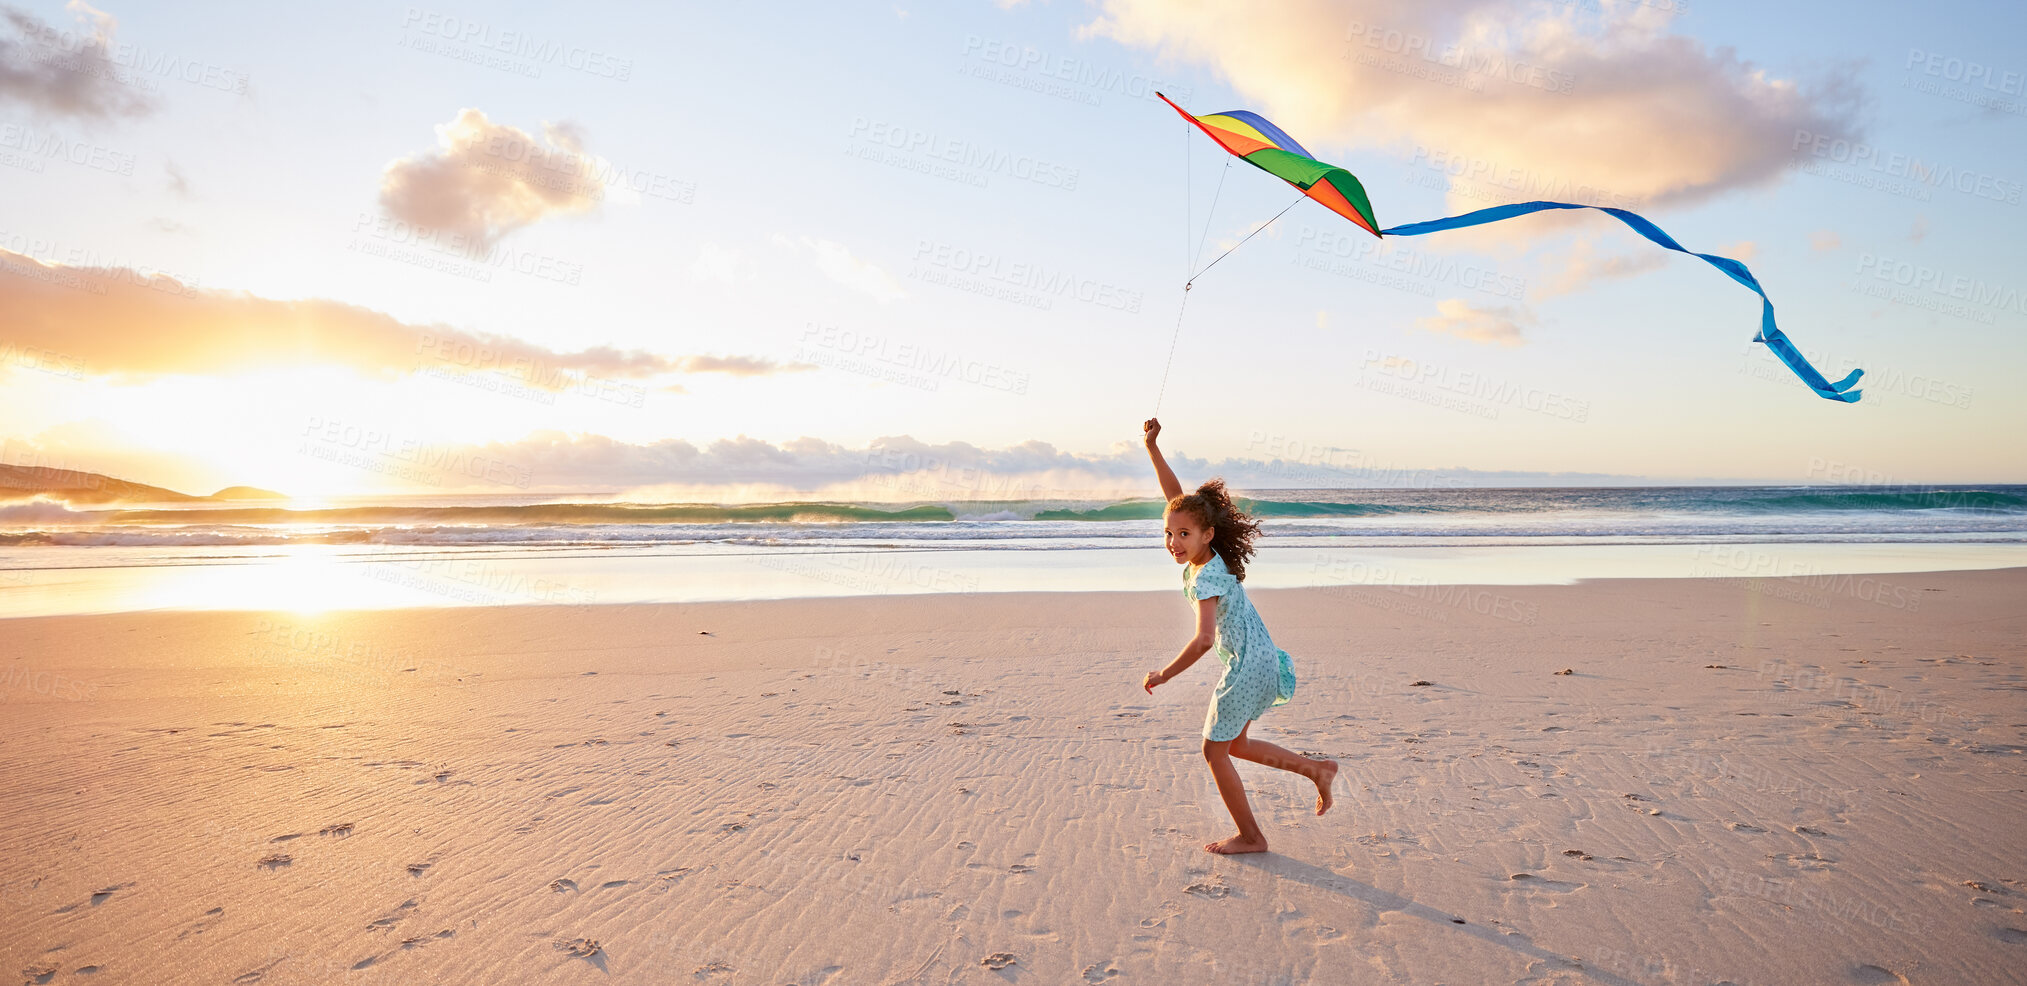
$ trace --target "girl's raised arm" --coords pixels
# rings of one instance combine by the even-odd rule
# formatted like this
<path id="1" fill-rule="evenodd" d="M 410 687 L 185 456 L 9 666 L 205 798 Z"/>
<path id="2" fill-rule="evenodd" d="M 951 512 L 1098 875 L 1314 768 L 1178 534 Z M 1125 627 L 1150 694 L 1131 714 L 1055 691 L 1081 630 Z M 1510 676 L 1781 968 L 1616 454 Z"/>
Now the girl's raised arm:
<path id="1" fill-rule="evenodd" d="M 1150 418 L 1143 425 L 1145 446 L 1149 452 L 1166 501 L 1171 500 L 1183 493 L 1182 488 L 1157 446 L 1157 438 L 1161 428 L 1158 419 Z"/>

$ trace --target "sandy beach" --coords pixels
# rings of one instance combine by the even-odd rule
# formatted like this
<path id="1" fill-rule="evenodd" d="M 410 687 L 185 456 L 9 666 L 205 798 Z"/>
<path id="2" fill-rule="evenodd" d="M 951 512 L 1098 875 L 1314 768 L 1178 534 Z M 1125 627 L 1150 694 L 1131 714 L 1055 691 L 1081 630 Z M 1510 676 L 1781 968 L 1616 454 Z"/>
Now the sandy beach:
<path id="1" fill-rule="evenodd" d="M 1242 763 L 1271 853 L 1221 859 L 1199 848 L 1230 829 L 1197 747 L 1213 662 L 1148 696 L 1137 683 L 1188 637 L 1181 593 L 1017 593 L 629 606 L 538 606 L 330 613 L 168 612 L 0 620 L 0 906 L 5 968 L 32 983 L 1307 983 L 1992 983 L 2021 981 L 2027 947 L 2027 569 L 1826 579 L 1606 580 L 1568 586 L 1261 589 L 1254 600 L 1302 678 L 1294 701 L 1256 721 L 1254 735 L 1341 762 L 1335 810 L 1317 819 L 1306 780 Z"/>

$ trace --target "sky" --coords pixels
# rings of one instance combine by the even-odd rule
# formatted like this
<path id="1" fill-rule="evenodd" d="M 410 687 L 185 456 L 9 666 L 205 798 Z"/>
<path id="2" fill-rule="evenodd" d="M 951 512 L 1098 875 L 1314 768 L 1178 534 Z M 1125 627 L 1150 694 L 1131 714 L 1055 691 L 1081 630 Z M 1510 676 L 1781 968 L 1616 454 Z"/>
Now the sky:
<path id="1" fill-rule="evenodd" d="M 6 4 L 0 19 L 0 462 L 92 471 L 196 493 L 245 484 L 296 494 L 615 492 L 741 500 L 803 490 L 885 499 L 991 498 L 1148 485 L 1140 422 L 1157 412 L 1178 469 L 1222 472 L 1241 486 L 2027 482 L 2027 398 L 2003 380 L 2027 359 L 2027 253 L 2018 236 L 2027 174 L 2027 10 L 2001 2 L 1928 4 L 1409 0 L 736 5 L 89 4 Z M 1698 259 L 1658 249 L 1600 212 L 1555 213 L 1426 237 L 1376 239 L 1308 200 L 1287 185 L 1226 154 L 1159 101 L 1158 90 L 1195 113 L 1253 109 L 1362 180 L 1383 226 L 1538 198 L 1632 208 L 1692 249 L 1746 261 L 1767 290 L 1791 339 L 1830 379 L 1864 368 L 1860 403 L 1821 400 L 1753 339 L 1759 299 Z"/>

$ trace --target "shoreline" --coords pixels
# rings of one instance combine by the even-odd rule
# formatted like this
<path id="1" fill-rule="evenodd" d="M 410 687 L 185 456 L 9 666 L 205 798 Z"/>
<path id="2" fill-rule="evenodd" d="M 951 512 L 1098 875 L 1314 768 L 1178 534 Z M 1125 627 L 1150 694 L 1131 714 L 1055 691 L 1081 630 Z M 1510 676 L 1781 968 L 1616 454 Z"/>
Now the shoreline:
<path id="1" fill-rule="evenodd" d="M 1060 592 L 1163 592 L 1178 585 L 1172 561 L 1146 548 L 784 550 L 730 553 L 501 551 L 492 552 L 347 554 L 340 551 L 300 551 L 248 561 L 0 569 L 0 618 L 173 610 L 337 611 L 556 605 L 671 605 L 710 602 Z M 1307 588 L 1568 585 L 1594 579 L 1798 579 L 1831 586 L 1863 578 L 1890 583 L 1921 572 L 2005 570 L 2027 566 L 2027 543 L 1740 543 L 1647 545 L 1336 547 L 1278 546 L 1254 562 L 1247 587 L 1261 591 Z M 19 564 L 31 551 L 0 552 L 0 564 Z"/>

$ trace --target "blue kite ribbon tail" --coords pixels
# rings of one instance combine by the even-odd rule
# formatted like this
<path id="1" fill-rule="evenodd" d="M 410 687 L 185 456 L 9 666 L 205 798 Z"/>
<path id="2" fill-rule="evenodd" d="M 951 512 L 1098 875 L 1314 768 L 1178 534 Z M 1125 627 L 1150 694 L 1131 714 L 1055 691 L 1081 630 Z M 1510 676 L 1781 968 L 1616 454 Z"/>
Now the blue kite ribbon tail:
<path id="1" fill-rule="evenodd" d="M 1689 251 L 1654 224 L 1638 214 L 1618 208 L 1544 201 L 1534 201 L 1492 207 L 1452 217 L 1397 226 L 1380 231 L 1383 236 L 1411 236 L 1480 225 L 1547 210 L 1594 209 L 1610 214 L 1646 238 L 1662 247 L 1699 257 L 1760 296 L 1763 302 L 1762 323 L 1753 341 L 1763 343 L 1809 387 L 1824 398 L 1850 403 L 1860 400 L 1861 392 L 1852 389 L 1864 372 L 1858 368 L 1834 385 L 1815 369 L 1776 325 L 1773 305 L 1756 278 L 1744 264 L 1734 259 Z"/>

